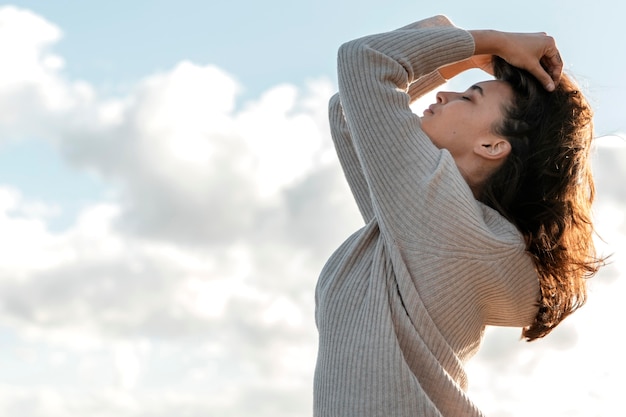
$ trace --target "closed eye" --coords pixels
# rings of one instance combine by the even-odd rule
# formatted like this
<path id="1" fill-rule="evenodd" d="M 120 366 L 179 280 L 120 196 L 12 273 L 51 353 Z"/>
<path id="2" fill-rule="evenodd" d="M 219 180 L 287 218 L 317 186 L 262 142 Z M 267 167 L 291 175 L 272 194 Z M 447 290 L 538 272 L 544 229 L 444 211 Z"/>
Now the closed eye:
<path id="1" fill-rule="evenodd" d="M 464 100 L 471 101 L 470 97 L 466 96 L 465 96 L 460 97 Z"/>

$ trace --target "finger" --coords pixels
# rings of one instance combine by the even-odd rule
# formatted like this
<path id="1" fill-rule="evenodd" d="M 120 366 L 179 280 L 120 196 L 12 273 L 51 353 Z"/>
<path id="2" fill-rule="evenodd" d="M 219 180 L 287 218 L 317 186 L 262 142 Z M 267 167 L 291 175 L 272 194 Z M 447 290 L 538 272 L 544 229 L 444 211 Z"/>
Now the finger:
<path id="1" fill-rule="evenodd" d="M 552 77 L 538 62 L 537 65 L 529 69 L 529 72 L 543 85 L 546 90 L 551 91 L 555 90 L 555 82 Z"/>
<path id="2" fill-rule="evenodd" d="M 557 51 L 544 55 L 541 60 L 542 65 L 549 71 L 551 75 L 559 77 L 562 73 L 563 67 L 563 63 L 560 55 Z"/>
<path id="3" fill-rule="evenodd" d="M 558 49 L 554 38 L 550 36 L 547 36 L 548 45 L 543 56 L 540 61 L 546 70 L 550 75 L 555 84 L 558 84 L 562 74 L 563 70 L 563 63 Z"/>
<path id="4" fill-rule="evenodd" d="M 555 55 L 548 59 L 548 69 L 552 78 L 557 85 L 562 75 L 563 69 L 563 62 L 560 55 L 557 50 Z"/>

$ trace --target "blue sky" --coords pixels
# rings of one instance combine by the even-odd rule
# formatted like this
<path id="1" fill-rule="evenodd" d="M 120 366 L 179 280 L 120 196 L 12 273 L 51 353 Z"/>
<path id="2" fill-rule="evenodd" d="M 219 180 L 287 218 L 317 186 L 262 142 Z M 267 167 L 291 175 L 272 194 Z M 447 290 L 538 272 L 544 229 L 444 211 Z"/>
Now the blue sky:
<path id="1" fill-rule="evenodd" d="M 183 0 L 175 1 L 42 2 L 22 0 L 0 8 L 0 164 L 0 298 L 0 414 L 24 417 L 220 415 L 310 416 L 312 377 L 317 339 L 313 319 L 313 290 L 318 272 L 332 249 L 359 225 L 359 217 L 335 159 L 326 119 L 326 103 L 335 88 L 335 53 L 341 42 L 363 35 L 392 29 L 441 12 L 462 27 L 547 32 L 556 38 L 567 66 L 594 105 L 599 146 L 595 151 L 597 187 L 596 217 L 603 251 L 614 254 L 611 264 L 592 282 L 589 303 L 546 339 L 529 345 L 518 341 L 518 329 L 489 329 L 482 352 L 469 363 L 470 394 L 489 417 L 546 416 L 605 416 L 617 405 L 625 367 L 615 329 L 623 314 L 613 308 L 623 301 L 626 239 L 626 194 L 619 178 L 626 176 L 626 116 L 622 100 L 626 93 L 622 24 L 625 6 L 602 0 L 583 6 L 561 1 L 532 1 L 513 7 L 507 2 L 325 1 L 209 2 Z M 447 87 L 465 89 L 474 72 Z M 559 383 L 547 391 L 556 374 Z"/>

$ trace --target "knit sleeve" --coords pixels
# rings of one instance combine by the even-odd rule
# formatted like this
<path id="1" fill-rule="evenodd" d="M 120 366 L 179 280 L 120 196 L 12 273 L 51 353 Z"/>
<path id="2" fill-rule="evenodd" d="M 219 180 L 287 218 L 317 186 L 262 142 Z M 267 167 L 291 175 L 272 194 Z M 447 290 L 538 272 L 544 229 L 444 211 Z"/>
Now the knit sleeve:
<path id="1" fill-rule="evenodd" d="M 409 104 L 414 98 L 406 92 L 426 90 L 423 84 L 438 83 L 433 75 L 439 67 L 470 57 L 474 50 L 473 39 L 469 33 L 459 28 L 448 26 L 422 26 L 415 29 L 409 27 L 391 32 L 365 37 L 343 44 L 338 53 L 339 96 L 347 126 L 369 193 L 372 212 L 377 218 L 386 237 L 393 240 L 404 237 L 408 238 L 424 220 L 421 214 L 425 198 L 430 178 L 441 170 L 443 151 L 437 149 L 421 129 L 420 120 L 411 110 Z M 448 185 L 461 196 L 460 207 L 455 207 L 455 212 L 464 210 L 467 205 L 475 211 L 474 199 L 460 174 L 450 179 L 456 183 Z"/>
<path id="2" fill-rule="evenodd" d="M 347 181 L 365 223 L 369 222 L 373 216 L 371 201 L 368 186 L 357 155 L 344 117 L 339 95 L 335 94 L 331 99 L 329 105 L 329 120 L 331 129 L 331 133 L 337 154 Z"/>
<path id="3" fill-rule="evenodd" d="M 365 223 L 369 222 L 373 216 L 371 200 L 368 185 L 358 158 L 344 115 L 339 94 L 335 94 L 329 101 L 329 118 L 331 133 L 337 154 L 348 183 Z M 445 83 L 445 79 L 436 70 L 412 82 L 407 90 L 410 104 L 424 94 Z M 402 31 L 431 27 L 450 27 L 454 25 L 444 16 L 436 16 L 412 23 L 397 30 Z"/>

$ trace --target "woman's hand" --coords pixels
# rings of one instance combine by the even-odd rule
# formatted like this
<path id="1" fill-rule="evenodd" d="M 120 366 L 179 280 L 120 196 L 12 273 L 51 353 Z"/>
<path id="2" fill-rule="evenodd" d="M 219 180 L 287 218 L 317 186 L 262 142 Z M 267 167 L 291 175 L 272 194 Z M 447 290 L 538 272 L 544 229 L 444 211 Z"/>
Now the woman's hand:
<path id="1" fill-rule="evenodd" d="M 526 70 L 536 77 L 545 87 L 549 91 L 553 91 L 562 76 L 563 64 L 554 38 L 543 33 L 514 33 L 489 30 L 475 30 L 470 32 L 474 38 L 476 55 L 490 54 L 499 56 L 512 65 Z"/>

